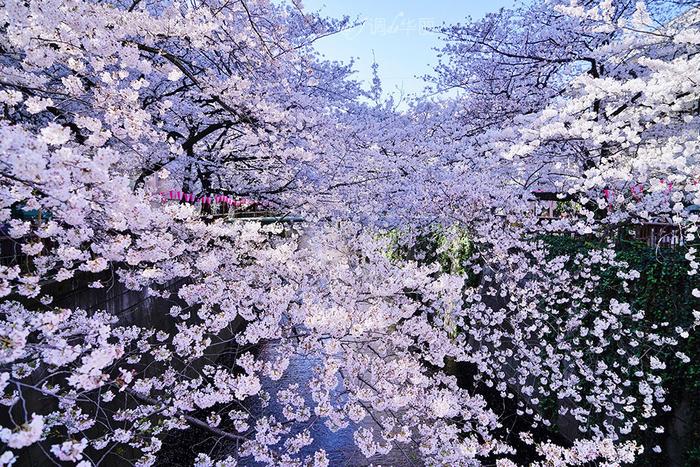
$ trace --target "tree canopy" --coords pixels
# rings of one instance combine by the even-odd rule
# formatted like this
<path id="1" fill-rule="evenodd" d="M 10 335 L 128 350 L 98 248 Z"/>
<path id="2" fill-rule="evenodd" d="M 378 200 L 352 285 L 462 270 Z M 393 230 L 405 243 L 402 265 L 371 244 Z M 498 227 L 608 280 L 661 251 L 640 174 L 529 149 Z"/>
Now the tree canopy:
<path id="1" fill-rule="evenodd" d="M 55 463 L 71 462 L 82 467 L 122 462 L 153 466 L 167 434 L 195 426 L 235 447 L 227 457 L 199 453 L 196 465 L 329 465 L 323 449 L 307 456 L 311 425 L 354 429 L 353 439 L 366 458 L 405 448 L 419 453 L 425 465 L 517 465 L 527 451 L 533 465 L 631 464 L 640 454 L 660 449 L 653 437 L 664 431 L 661 415 L 669 410 L 667 368 L 693 363 L 688 347 L 700 322 L 696 231 L 700 201 L 700 5 L 693 1 L 546 0 L 435 30 L 444 38 L 440 64 L 428 79 L 439 90 L 458 89 L 453 98 L 416 100 L 401 113 L 377 81 L 368 89 L 353 79 L 351 66 L 323 60 L 314 50 L 314 41 L 352 26 L 350 19 L 326 19 L 296 3 L 265 0 L 0 0 L 0 222 L 16 253 L 0 264 L 0 391 L 4 408 L 0 465 L 12 465 L 33 449 Z M 622 241 L 631 230 L 653 223 L 669 225 L 683 254 L 681 265 L 688 306 L 661 320 L 634 298 L 643 275 L 624 257 Z M 166 307 L 150 320 L 125 320 L 124 313 L 58 304 L 57 289 L 76 282 L 103 292 L 120 285 Z M 212 215 L 211 197 L 218 212 L 231 212 L 231 200 L 248 198 L 274 212 L 277 222 L 265 223 Z M 269 395 L 262 382 L 282 379 L 294 357 L 317 362 L 307 386 L 291 385 Z M 555 247 L 552 238 L 589 242 L 574 252 Z M 541 198 L 556 204 L 557 216 L 543 219 Z M 466 384 L 449 369 L 454 363 L 471 369 Z M 575 429 L 545 437 L 564 418 Z M 283 407 L 283 420 L 266 410 L 272 403 Z M 169 192 L 188 193 L 188 199 L 172 203 Z M 274 353 L 259 354 L 260 345 L 273 343 Z"/>

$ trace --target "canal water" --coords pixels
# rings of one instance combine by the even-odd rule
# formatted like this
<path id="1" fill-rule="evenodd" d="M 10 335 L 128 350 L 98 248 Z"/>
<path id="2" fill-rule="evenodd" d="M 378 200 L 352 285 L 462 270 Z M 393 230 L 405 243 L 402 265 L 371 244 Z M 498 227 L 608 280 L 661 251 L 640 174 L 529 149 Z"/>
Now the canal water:
<path id="1" fill-rule="evenodd" d="M 324 450 L 331 466 L 353 467 L 358 466 L 419 466 L 423 465 L 415 449 L 402 445 L 400 450 L 396 447 L 386 455 L 377 455 L 367 460 L 354 443 L 353 434 L 358 427 L 374 428 L 378 432 L 376 425 L 368 415 L 358 424 L 351 423 L 348 427 L 335 432 L 326 427 L 322 419 L 312 424 L 309 430 L 314 442 L 301 450 L 300 457 L 311 456 L 320 449 Z M 278 421 L 284 420 L 281 406 L 275 402 L 275 395 L 278 390 L 286 389 L 290 384 L 299 384 L 300 394 L 304 397 L 307 407 L 313 408 L 313 401 L 310 394 L 302 392 L 306 388 L 314 372 L 314 368 L 320 361 L 306 356 L 291 356 L 289 367 L 282 378 L 276 381 L 267 379 L 263 381 L 263 389 L 272 396 L 265 413 L 274 415 Z M 274 345 L 267 345 L 260 351 L 260 357 L 269 361 L 274 360 L 279 354 Z M 260 465 L 249 459 L 241 459 L 238 465 L 253 466 Z M 300 433 L 300 428 L 290 434 Z M 340 392 L 343 388 L 336 388 Z"/>

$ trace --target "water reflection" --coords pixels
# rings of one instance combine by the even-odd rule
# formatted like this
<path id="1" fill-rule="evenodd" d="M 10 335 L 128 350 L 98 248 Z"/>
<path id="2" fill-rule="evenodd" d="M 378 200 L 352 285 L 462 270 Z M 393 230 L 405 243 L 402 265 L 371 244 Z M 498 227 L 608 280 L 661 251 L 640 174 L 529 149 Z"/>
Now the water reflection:
<path id="1" fill-rule="evenodd" d="M 420 461 L 415 450 L 402 446 L 403 451 L 395 447 L 389 454 L 381 456 L 375 456 L 368 460 L 364 456 L 354 443 L 353 434 L 358 425 L 370 428 L 378 429 L 371 418 L 367 417 L 358 424 L 351 424 L 346 428 L 333 432 L 324 425 L 323 420 L 318 420 L 314 423 L 314 417 L 306 425 L 313 423 L 309 429 L 314 442 L 300 451 L 299 457 L 312 456 L 320 449 L 324 449 L 331 466 L 353 467 L 358 466 L 417 466 L 424 465 Z M 291 356 L 289 367 L 282 378 L 276 382 L 268 379 L 263 380 L 263 389 L 272 395 L 268 408 L 264 409 L 265 413 L 274 415 L 278 421 L 284 420 L 281 405 L 276 402 L 275 394 L 279 390 L 285 389 L 291 384 L 299 384 L 300 392 L 307 388 L 313 373 L 313 369 L 320 361 L 304 356 Z M 273 360 L 279 355 L 274 345 L 267 345 L 261 350 L 260 358 L 269 361 Z M 313 401 L 309 392 L 301 392 L 308 407 L 313 408 Z M 249 459 L 243 459 L 240 465 L 251 466 L 261 465 Z M 296 434 L 303 430 L 301 426 L 290 434 Z M 254 412 L 262 411 L 259 407 L 251 407 Z M 340 386 L 337 391 L 341 390 Z"/>

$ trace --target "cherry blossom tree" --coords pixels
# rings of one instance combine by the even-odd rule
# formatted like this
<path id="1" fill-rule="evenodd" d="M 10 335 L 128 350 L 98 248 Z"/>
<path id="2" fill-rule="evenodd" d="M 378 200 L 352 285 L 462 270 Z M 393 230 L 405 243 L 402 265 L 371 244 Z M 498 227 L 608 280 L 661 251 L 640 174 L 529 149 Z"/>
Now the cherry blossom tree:
<path id="1" fill-rule="evenodd" d="M 450 115 L 456 123 L 446 139 L 464 141 L 455 158 L 467 167 L 463 181 L 489 173 L 492 185 L 478 193 L 463 191 L 449 207 L 451 215 L 462 210 L 464 224 L 473 225 L 475 242 L 485 242 L 477 269 L 487 268 L 487 294 L 507 299 L 491 304 L 480 293 L 467 317 L 472 357 L 485 376 L 485 386 L 497 388 L 504 397 L 522 397 L 521 410 L 540 416 L 544 400 L 555 398 L 558 416 L 574 416 L 580 431 L 598 438 L 627 438 L 632 431 L 652 429 L 647 425 L 661 407 L 669 411 L 659 373 L 668 358 L 687 362 L 688 356 L 674 348 L 689 335 L 686 327 L 695 325 L 690 315 L 683 326 L 670 329 L 645 318 L 645 312 L 624 303 L 595 296 L 600 279 L 614 273 L 620 291 L 626 290 L 640 274 L 616 260 L 615 244 L 579 257 L 552 257 L 537 239 L 544 233 L 612 240 L 620 232 L 640 223 L 659 221 L 672 224 L 688 248 L 687 272 L 697 298 L 695 234 L 697 227 L 697 91 L 695 81 L 698 9 L 670 2 L 645 3 L 605 2 L 536 4 L 518 11 L 503 11 L 478 22 L 440 29 L 447 41 L 435 83 L 441 87 L 457 87 L 466 91 Z M 543 221 L 525 213 L 533 208 L 520 202 L 532 198 L 539 190 L 569 204 L 560 220 Z M 501 221 L 484 222 L 494 212 L 499 212 Z M 471 186 L 486 187 L 488 181 L 476 179 Z M 476 213 L 474 197 L 484 203 Z"/>
<path id="2" fill-rule="evenodd" d="M 698 191 L 698 8 L 687 2 L 650 3 L 550 1 L 440 30 L 447 41 L 434 81 L 439 88 L 460 87 L 465 92 L 447 101 L 420 100 L 403 114 L 381 98 L 378 83 L 368 91 L 351 78 L 352 67 L 319 59 L 313 42 L 351 26 L 350 19 L 330 20 L 304 10 L 302 4 L 258 0 L 154 1 L 1 1 L 0 5 L 0 219 L 19 254 L 0 267 L 0 385 L 5 413 L 0 431 L 2 465 L 25 462 L 28 451 L 55 463 L 153 465 L 168 433 L 195 427 L 232 447 L 226 457 L 199 453 L 196 465 L 329 465 L 326 451 L 309 452 L 312 426 L 352 430 L 354 442 L 367 458 L 395 450 L 417 452 L 427 465 L 515 465 L 521 449 L 534 449 L 539 465 L 630 464 L 644 447 L 634 437 L 666 406 L 661 372 L 670 359 L 687 360 L 676 348 L 693 331 L 694 321 L 673 329 L 655 324 L 629 303 L 600 294 L 603 285 L 628 290 L 640 274 L 618 258 L 614 242 L 577 256 L 553 255 L 542 233 L 609 240 L 617 230 L 654 219 L 673 223 L 688 246 L 696 242 Z M 101 291 L 120 285 L 166 307 L 151 320 L 128 322 L 121 313 L 56 305 L 56 289 L 72 280 Z M 197 201 L 214 194 L 272 205 L 282 219 L 292 214 L 304 217 L 301 224 L 235 221 L 204 215 Z M 579 434 L 564 442 L 510 429 L 511 417 L 523 417 L 534 427 L 549 426 L 563 416 L 575 421 Z M 263 383 L 282 380 L 295 357 L 317 362 L 307 385 L 289 384 L 271 394 Z M 531 197 L 539 189 L 570 202 L 562 218 L 544 221 Z M 467 238 L 471 255 L 449 268 L 438 258 Z M 464 385 L 448 367 L 455 362 L 475 368 L 470 382 Z M 192 194 L 192 199 L 167 203 L 161 193 L 171 190 Z M 696 249 L 687 253 L 689 276 L 697 275 Z M 513 402 L 513 414 L 492 403 L 494 396 Z M 437 246 L 427 241 L 437 233 L 445 238 Z M 543 409 L 553 399 L 555 414 Z"/>

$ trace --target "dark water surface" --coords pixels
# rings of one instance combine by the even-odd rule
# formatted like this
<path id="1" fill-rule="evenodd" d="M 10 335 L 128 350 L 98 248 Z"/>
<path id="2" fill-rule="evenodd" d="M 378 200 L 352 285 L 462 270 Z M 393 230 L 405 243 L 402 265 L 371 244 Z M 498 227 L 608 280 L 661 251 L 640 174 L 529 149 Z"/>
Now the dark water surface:
<path id="1" fill-rule="evenodd" d="M 298 457 L 311 456 L 320 449 L 324 449 L 331 466 L 400 466 L 419 466 L 423 465 L 417 454 L 417 450 L 409 446 L 401 445 L 401 449 L 395 448 L 385 456 L 377 455 L 367 460 L 353 441 L 353 434 L 358 427 L 374 428 L 377 433 L 379 428 L 368 415 L 357 424 L 352 423 L 346 428 L 333 432 L 325 426 L 322 419 L 313 424 L 309 430 L 314 442 L 302 449 Z M 285 389 L 291 384 L 299 384 L 299 394 L 304 396 L 307 407 L 312 408 L 312 419 L 307 423 L 312 423 L 314 419 L 313 410 L 313 400 L 308 392 L 304 393 L 304 389 L 308 387 L 308 383 L 313 374 L 313 368 L 320 362 L 311 358 L 300 356 L 292 356 L 288 368 L 281 380 L 273 381 L 267 379 L 263 380 L 263 389 L 272 396 L 265 413 L 274 415 L 278 421 L 284 420 L 281 406 L 276 401 L 275 395 L 278 390 Z M 273 360 L 278 354 L 273 345 L 267 345 L 261 350 L 260 357 L 266 360 Z M 238 464 L 248 466 L 260 466 L 250 459 L 242 459 Z M 297 434 L 302 429 L 298 429 L 291 434 Z"/>

